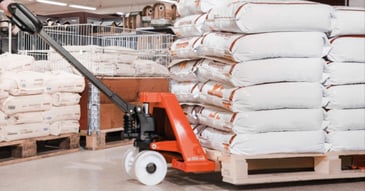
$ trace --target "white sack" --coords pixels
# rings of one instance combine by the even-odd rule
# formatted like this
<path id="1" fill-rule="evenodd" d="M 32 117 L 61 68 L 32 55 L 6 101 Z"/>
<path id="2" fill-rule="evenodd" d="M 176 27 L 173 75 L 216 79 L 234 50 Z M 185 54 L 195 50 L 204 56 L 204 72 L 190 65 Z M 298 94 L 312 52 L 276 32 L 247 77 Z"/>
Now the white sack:
<path id="1" fill-rule="evenodd" d="M 33 63 L 32 63 L 29 70 L 31 71 L 35 71 L 44 73 L 45 72 L 50 71 L 52 70 L 51 66 L 51 62 L 50 62 L 47 60 L 37 60 Z"/>
<path id="2" fill-rule="evenodd" d="M 326 125 L 328 130 L 332 131 L 333 130 L 343 130 L 341 131 L 350 130 L 365 130 L 365 109 L 332 109 L 334 110 L 329 110 L 326 114 L 325 121 L 327 125 Z"/>
<path id="3" fill-rule="evenodd" d="M 85 86 L 85 82 L 84 77 L 70 73 L 66 72 L 59 71 L 55 72 L 48 73 L 49 77 L 46 83 L 46 90 L 48 93 L 61 92 L 69 92 L 80 93 L 84 90 Z"/>
<path id="4" fill-rule="evenodd" d="M 48 76 L 43 73 L 30 71 L 22 71 L 18 72 L 6 72 L 1 75 L 0 76 L 0 83 L 1 81 L 3 87 L 7 89 L 11 95 L 16 95 L 14 96 L 23 95 L 42 94 L 45 90 L 45 85 Z"/>
<path id="5" fill-rule="evenodd" d="M 233 2 L 226 5 L 212 8 L 208 13 L 206 24 L 216 31 L 226 31 L 240 33 L 253 33 L 272 32 L 295 31 L 312 31 L 327 32 L 331 30 L 331 13 L 333 12 L 333 8 L 328 5 L 303 1 L 255 1 L 254 2 L 240 1 Z"/>
<path id="6" fill-rule="evenodd" d="M 172 29 L 177 36 L 182 37 L 186 37 L 199 36 L 203 35 L 204 32 L 208 32 L 208 30 L 205 25 L 206 14 L 196 14 L 194 15 L 190 15 L 185 17 L 179 18 L 175 21 L 174 26 Z"/>
<path id="7" fill-rule="evenodd" d="M 361 35 L 363 36 L 342 36 L 331 39 L 331 49 L 328 54 L 328 59 L 332 61 L 339 62 L 365 62 L 365 35 Z"/>
<path id="8" fill-rule="evenodd" d="M 239 88 L 225 85 L 211 81 L 209 81 L 202 86 L 199 97 L 200 101 L 209 104 L 224 108 L 231 111 L 236 112 L 251 110 L 283 109 L 285 108 L 292 109 L 320 108 L 322 100 L 322 89 L 319 83 L 298 82 L 296 83 L 278 83 L 259 85 Z"/>
<path id="9" fill-rule="evenodd" d="M 49 130 L 50 128 L 48 124 L 42 123 L 34 123 L 30 124 L 26 124 L 12 125 L 4 126 L 0 127 L 0 133 L 3 137 L 5 141 L 10 141 L 22 139 L 32 138 L 37 137 L 48 136 L 49 134 Z"/>
<path id="10" fill-rule="evenodd" d="M 201 37 L 189 37 L 188 38 L 178 39 L 175 41 L 173 43 L 170 48 L 170 53 L 172 57 L 185 59 L 189 58 L 193 59 L 198 57 L 199 56 L 197 50 L 197 49 L 200 44 Z"/>
<path id="11" fill-rule="evenodd" d="M 224 63 L 208 59 L 203 60 L 196 65 L 197 74 L 198 78 L 202 81 L 212 80 L 238 87 L 243 86 L 247 86 L 266 83 L 281 82 L 320 82 L 322 75 L 324 63 L 324 60 L 320 58 L 277 58 L 273 59 L 268 59 L 248 61 L 239 63 L 230 63 L 226 62 Z"/>
<path id="12" fill-rule="evenodd" d="M 170 89 L 171 93 L 175 94 L 178 101 L 181 102 L 197 102 L 198 100 L 199 95 L 199 91 L 201 84 L 202 83 L 194 82 L 177 82 L 171 81 L 170 84 Z"/>
<path id="13" fill-rule="evenodd" d="M 195 72 L 196 72 L 196 67 L 197 63 L 201 60 L 197 59 L 199 60 L 177 60 L 173 61 L 170 67 L 169 66 L 170 78 L 173 79 L 175 81 L 181 81 L 179 82 L 188 81 L 198 81 L 198 77 L 197 79 Z"/>
<path id="14" fill-rule="evenodd" d="M 9 122 L 9 116 L 3 112 L 1 110 L 0 112 L 0 126 L 5 125 L 7 125 Z"/>
<path id="15" fill-rule="evenodd" d="M 330 35 L 332 37 L 340 35 L 358 35 L 365 34 L 365 10 L 364 8 L 360 8 L 350 7 L 340 6 L 342 7 L 335 7 L 335 11 L 334 16 L 332 20 L 333 24 L 332 31 Z"/>
<path id="16" fill-rule="evenodd" d="M 11 119 L 12 118 L 14 122 L 11 124 L 17 124 L 34 123 L 39 123 L 44 122 L 43 113 L 44 112 L 26 112 L 24 113 L 16 113 L 11 115 Z"/>
<path id="17" fill-rule="evenodd" d="M 81 97 L 79 94 L 75 93 L 56 93 L 51 95 L 52 97 L 52 105 L 57 106 L 61 106 L 74 105 L 79 104 Z"/>
<path id="18" fill-rule="evenodd" d="M 203 56 L 210 56 L 224 58 L 237 62 L 269 58 L 281 58 L 285 57 L 290 58 L 320 58 L 326 55 L 329 49 L 329 43 L 325 34 L 320 32 L 282 32 L 266 33 L 246 35 L 238 34 L 213 32 L 205 35 L 201 38 L 201 44 L 199 48 L 199 54 Z"/>
<path id="19" fill-rule="evenodd" d="M 70 105 L 72 106 L 53 107 L 49 110 L 48 111 L 44 111 L 42 115 L 43 120 L 49 123 L 57 121 L 68 120 L 79 120 L 81 115 L 80 106 L 81 105 Z"/>
<path id="20" fill-rule="evenodd" d="M 207 12 L 212 8 L 216 6 L 222 5 L 225 2 L 221 0 L 179 0 L 177 4 L 177 11 L 180 16 L 186 16 L 194 14 L 202 13 L 206 13 Z"/>
<path id="21" fill-rule="evenodd" d="M 365 108 L 365 84 L 358 84 L 354 85 L 348 85 L 332 86 L 326 89 L 325 94 L 325 107 L 328 109 L 348 109 Z"/>
<path id="22" fill-rule="evenodd" d="M 181 106 L 185 115 L 190 123 L 190 124 L 194 125 L 198 125 L 199 123 L 198 114 L 203 107 L 199 105 L 183 104 Z"/>
<path id="23" fill-rule="evenodd" d="M 150 60 L 145 60 L 139 59 L 132 62 L 133 66 L 134 65 L 136 73 L 135 72 L 135 76 L 145 76 L 149 77 L 162 76 L 168 76 L 169 74 L 167 67 Z"/>
<path id="24" fill-rule="evenodd" d="M 331 145 L 330 150 L 335 151 L 364 151 L 365 149 L 365 130 L 355 130 L 351 131 L 333 131 L 329 132 L 326 136 L 326 142 L 330 144 Z"/>
<path id="25" fill-rule="evenodd" d="M 198 129 L 199 134 L 197 135 L 198 139 L 202 146 L 208 148 L 216 150 L 223 151 L 228 150 L 229 145 L 234 137 L 235 134 L 233 132 L 229 132 L 220 130 L 205 126 L 199 126 L 199 131 Z"/>
<path id="26" fill-rule="evenodd" d="M 0 83 L 0 100 L 3 99 L 7 98 L 9 95 L 9 90 L 7 85 L 2 83 Z"/>
<path id="27" fill-rule="evenodd" d="M 0 57 L 0 74 L 2 74 L 7 71 L 15 71 L 13 72 L 28 70 L 30 67 L 34 62 L 34 57 L 25 55 L 11 54 L 5 53 L 7 54 L 1 54 Z"/>
<path id="28" fill-rule="evenodd" d="M 324 80 L 323 84 L 326 86 L 337 85 L 356 84 L 361 83 L 365 83 L 365 63 L 347 62 L 348 63 L 342 62 L 334 62 L 327 64 L 325 68 L 325 72 L 323 76 Z"/>
<path id="29" fill-rule="evenodd" d="M 5 113 L 8 114 L 12 114 L 20 112 L 25 112 L 42 111 L 50 109 L 52 105 L 52 98 L 50 95 L 46 94 L 43 94 L 39 95 L 19 96 L 9 96 L 9 97 L 5 99 L 0 101 L 1 110 Z"/>
<path id="30" fill-rule="evenodd" d="M 50 125 L 50 134 L 53 135 L 57 136 L 61 134 L 72 133 L 78 133 L 79 131 L 79 122 L 74 120 L 66 120 L 64 121 L 59 121 L 55 122 Z"/>

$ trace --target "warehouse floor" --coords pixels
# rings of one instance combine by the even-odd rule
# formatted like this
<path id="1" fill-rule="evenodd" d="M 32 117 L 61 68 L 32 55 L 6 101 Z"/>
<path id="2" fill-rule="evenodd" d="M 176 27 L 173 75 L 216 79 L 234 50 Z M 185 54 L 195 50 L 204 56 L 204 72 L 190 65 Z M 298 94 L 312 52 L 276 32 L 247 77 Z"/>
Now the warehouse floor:
<path id="1" fill-rule="evenodd" d="M 9 191 L 108 191 L 121 191 L 125 190 L 146 191 L 197 191 L 210 190 L 214 191 L 241 190 L 274 191 L 302 191 L 306 190 L 321 191 L 365 191 L 365 179 L 325 181 L 271 184 L 261 185 L 236 186 L 222 182 L 219 173 L 213 173 L 200 175 L 194 174 L 186 174 L 173 169 L 169 170 L 165 179 L 162 183 L 156 186 L 146 186 L 142 185 L 136 180 L 129 179 L 122 170 L 122 160 L 123 154 L 130 146 L 120 147 L 95 151 L 82 151 L 74 153 L 29 161 L 0 167 L 0 190 Z"/>

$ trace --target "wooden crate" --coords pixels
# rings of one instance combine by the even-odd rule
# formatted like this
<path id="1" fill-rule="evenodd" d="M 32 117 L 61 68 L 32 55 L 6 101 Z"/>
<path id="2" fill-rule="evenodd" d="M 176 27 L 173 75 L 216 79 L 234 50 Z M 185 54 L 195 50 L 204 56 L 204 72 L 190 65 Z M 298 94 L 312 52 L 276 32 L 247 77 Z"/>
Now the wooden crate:
<path id="1" fill-rule="evenodd" d="M 209 159 L 215 161 L 217 165 L 217 171 L 221 171 L 223 181 L 237 185 L 270 183 L 300 181 L 317 180 L 334 179 L 357 178 L 365 178 L 365 171 L 360 169 L 351 169 L 352 157 L 365 159 L 365 151 L 343 152 L 331 152 L 324 154 L 307 153 L 295 154 L 275 154 L 250 156 L 226 154 L 218 151 L 210 150 L 205 150 Z"/>
<path id="2" fill-rule="evenodd" d="M 80 148 L 79 143 L 80 138 L 78 133 L 70 133 L 57 136 L 48 136 L 40 137 L 18 140 L 7 142 L 0 142 L 0 165 L 14 164 L 14 163 L 53 156 L 74 152 L 79 151 Z"/>
<path id="3" fill-rule="evenodd" d="M 132 140 L 122 138 L 121 133 L 123 132 L 123 128 L 115 128 L 111 129 L 102 130 L 99 132 L 94 132 L 90 135 L 88 135 L 86 130 L 82 130 L 80 133 L 81 138 L 83 139 L 83 143 L 82 145 L 85 149 L 92 150 L 104 149 L 114 147 L 126 145 L 134 143 L 132 141 Z"/>

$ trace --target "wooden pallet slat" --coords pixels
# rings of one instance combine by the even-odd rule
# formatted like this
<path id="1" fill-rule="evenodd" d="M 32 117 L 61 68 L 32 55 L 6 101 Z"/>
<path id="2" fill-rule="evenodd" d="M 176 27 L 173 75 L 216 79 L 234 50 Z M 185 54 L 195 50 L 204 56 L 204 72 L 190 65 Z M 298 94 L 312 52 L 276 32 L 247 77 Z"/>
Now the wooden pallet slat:
<path id="1" fill-rule="evenodd" d="M 86 149 L 93 150 L 104 149 L 114 147 L 122 146 L 134 143 L 132 141 L 132 140 L 122 138 L 121 133 L 123 132 L 123 128 L 112 128 L 110 129 L 106 129 L 99 132 L 94 132 L 90 135 L 87 134 L 87 131 L 82 131 L 80 132 L 80 136 L 85 137 L 85 144 L 83 145 Z"/>

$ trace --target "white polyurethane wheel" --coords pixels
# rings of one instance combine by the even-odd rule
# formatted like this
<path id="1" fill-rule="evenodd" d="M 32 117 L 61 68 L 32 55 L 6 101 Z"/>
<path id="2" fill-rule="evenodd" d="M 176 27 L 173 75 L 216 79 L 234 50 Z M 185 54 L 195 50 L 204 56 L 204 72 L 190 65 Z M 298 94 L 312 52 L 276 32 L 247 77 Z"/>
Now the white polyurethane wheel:
<path id="1" fill-rule="evenodd" d="M 135 159 L 138 154 L 138 149 L 136 148 L 130 148 L 124 153 L 123 160 L 123 167 L 125 171 L 130 178 L 135 178 L 134 173 L 133 166 Z"/>
<path id="2" fill-rule="evenodd" d="M 165 178 L 167 171 L 167 164 L 165 158 L 159 153 L 155 151 L 142 151 L 136 156 L 133 167 L 134 171 L 135 178 L 140 182 L 146 185 L 154 185 L 158 184 Z"/>

